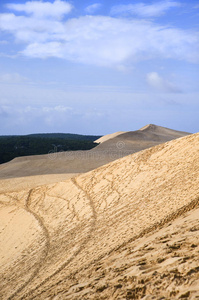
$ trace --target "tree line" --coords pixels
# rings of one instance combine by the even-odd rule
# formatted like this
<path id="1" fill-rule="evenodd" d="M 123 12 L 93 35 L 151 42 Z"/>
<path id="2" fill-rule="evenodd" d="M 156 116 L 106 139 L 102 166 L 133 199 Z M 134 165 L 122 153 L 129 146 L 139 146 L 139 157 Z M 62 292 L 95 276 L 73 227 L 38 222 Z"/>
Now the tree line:
<path id="1" fill-rule="evenodd" d="M 97 144 L 93 142 L 100 137 L 96 136 L 89 136 L 66 134 L 67 135 L 61 134 L 37 134 L 39 135 L 15 136 L 0 136 L 0 163 L 4 163 L 9 161 L 16 157 L 23 156 L 34 155 L 47 154 L 53 151 L 67 151 L 84 150 L 88 150 L 94 148 Z"/>

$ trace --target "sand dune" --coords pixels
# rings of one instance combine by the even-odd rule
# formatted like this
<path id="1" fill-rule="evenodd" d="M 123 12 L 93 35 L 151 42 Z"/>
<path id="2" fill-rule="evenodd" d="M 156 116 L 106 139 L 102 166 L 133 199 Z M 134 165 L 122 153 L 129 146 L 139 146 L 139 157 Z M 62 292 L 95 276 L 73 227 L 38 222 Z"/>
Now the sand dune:
<path id="1" fill-rule="evenodd" d="M 119 135 L 125 133 L 125 131 L 120 131 L 110 134 L 108 134 L 104 136 L 103 136 L 100 138 L 94 141 L 97 143 L 102 143 Z"/>
<path id="2" fill-rule="evenodd" d="M 198 207 L 199 203 L 199 134 L 194 134 L 153 147 L 117 160 L 94 170 L 62 182 L 52 184 L 16 192 L 8 192 L 0 194 L 0 233 L 1 265 L 0 299 L 158 299 L 162 298 L 169 299 L 195 299 L 199 296 L 198 273 L 199 246 L 198 241 L 199 225 L 198 221 L 199 213 Z M 24 231 L 19 231 L 22 226 Z"/>
<path id="3" fill-rule="evenodd" d="M 151 124 L 149 124 L 136 131 L 131 131 L 118 135 L 113 138 L 108 140 L 97 146 L 94 150 L 106 150 L 110 153 L 114 153 L 116 154 L 119 152 L 126 154 L 126 155 L 134 153 L 142 150 L 159 144 L 164 143 L 173 139 L 175 139 L 191 134 L 186 132 L 178 131 L 163 127 Z"/>
<path id="4" fill-rule="evenodd" d="M 110 139 L 105 141 L 92 150 L 86 151 L 61 152 L 55 153 L 51 153 L 47 155 L 42 155 L 22 157 L 16 158 L 10 162 L 0 165 L 0 179 L 49 174 L 84 173 L 97 168 L 103 165 L 120 158 L 139 151 L 165 142 L 174 139 L 187 135 L 188 133 L 177 131 L 154 125 L 147 125 L 146 127 L 136 131 L 127 132 L 117 135 Z"/>

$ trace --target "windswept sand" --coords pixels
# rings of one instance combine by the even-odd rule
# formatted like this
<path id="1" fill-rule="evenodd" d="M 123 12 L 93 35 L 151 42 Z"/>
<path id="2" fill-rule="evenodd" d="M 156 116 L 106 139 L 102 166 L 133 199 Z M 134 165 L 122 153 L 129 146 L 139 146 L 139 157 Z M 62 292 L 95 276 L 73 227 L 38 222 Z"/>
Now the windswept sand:
<path id="1" fill-rule="evenodd" d="M 0 194 L 0 234 L 1 264 L 0 299 L 6 299 L 190 299 L 196 299 L 199 294 L 199 269 L 198 265 L 199 253 L 199 209 L 199 133 L 165 143 L 120 159 L 85 174 L 61 182 L 16 192 L 8 192 Z M 22 226 L 24 231 L 19 231 Z"/>
<path id="2" fill-rule="evenodd" d="M 180 137 L 189 135 L 189 133 L 174 130 L 150 124 L 139 130 L 127 132 L 122 134 L 116 134 L 116 136 L 100 144 L 91 150 L 87 151 L 75 151 L 52 153 L 45 155 L 28 156 L 16 158 L 10 162 L 0 165 L 0 179 L 4 179 L 29 176 L 55 174 L 64 174 L 84 173 L 95 169 L 110 162 L 128 155 Z"/>

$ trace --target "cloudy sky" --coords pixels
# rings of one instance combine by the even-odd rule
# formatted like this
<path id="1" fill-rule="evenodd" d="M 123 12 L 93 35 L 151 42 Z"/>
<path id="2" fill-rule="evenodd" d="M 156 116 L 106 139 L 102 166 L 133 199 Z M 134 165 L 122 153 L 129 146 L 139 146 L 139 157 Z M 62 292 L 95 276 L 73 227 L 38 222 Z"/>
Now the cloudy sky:
<path id="1" fill-rule="evenodd" d="M 36 1 L 13 0 L 9 1 L 1 0 L 0 5 L 0 135 L 11 134 L 23 134 L 41 132 L 65 132 L 85 134 L 105 134 L 121 130 L 135 130 L 147 124 L 151 123 L 179 130 L 194 132 L 199 132 L 199 0 L 184 1 L 106 0 L 99 1 L 83 0 L 66 1 L 62 0 Z"/>

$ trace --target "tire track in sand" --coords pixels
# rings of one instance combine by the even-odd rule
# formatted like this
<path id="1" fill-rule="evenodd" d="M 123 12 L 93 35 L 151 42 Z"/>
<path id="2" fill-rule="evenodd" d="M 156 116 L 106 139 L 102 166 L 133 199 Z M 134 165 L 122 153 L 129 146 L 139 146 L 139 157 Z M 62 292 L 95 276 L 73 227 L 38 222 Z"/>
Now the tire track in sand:
<path id="1" fill-rule="evenodd" d="M 91 228 L 87 236 L 84 241 L 83 241 L 79 247 L 68 260 L 65 261 L 61 266 L 34 288 L 32 289 L 22 297 L 20 298 L 23 299 L 31 296 L 31 299 L 33 299 L 39 296 L 42 292 L 36 295 L 37 296 L 32 296 L 32 293 L 42 286 L 59 273 L 69 264 L 70 264 L 75 257 L 83 250 L 85 246 L 91 238 L 92 236 L 93 231 L 95 230 L 95 226 L 97 218 L 97 215 L 93 201 L 89 194 L 79 185 L 74 177 L 70 179 L 71 181 L 78 189 L 79 190 L 84 193 L 89 201 L 89 204 L 91 208 L 92 212 L 93 219 L 90 226 L 91 226 Z M 31 280 L 28 282 L 29 283 Z"/>
<path id="2" fill-rule="evenodd" d="M 195 209 L 199 208 L 199 196 L 198 196 L 191 201 L 187 204 L 178 209 L 172 213 L 167 215 L 166 217 L 146 228 L 142 230 L 139 234 L 135 235 L 129 239 L 128 239 L 122 243 L 121 243 L 117 246 L 112 248 L 110 251 L 103 253 L 98 257 L 89 262 L 87 265 L 84 265 L 78 269 L 61 279 L 57 282 L 55 284 L 51 285 L 51 289 L 59 284 L 63 283 L 64 281 L 70 277 L 75 275 L 83 270 L 87 269 L 91 266 L 97 263 L 104 258 L 112 253 L 121 249 L 131 243 L 143 237 L 147 234 L 151 234 L 157 230 L 161 229 L 169 223 L 176 220 L 178 218 Z M 47 288 L 40 293 L 36 296 L 31 299 L 33 299 L 47 291 Z"/>
<path id="3" fill-rule="evenodd" d="M 39 225 L 42 229 L 45 239 L 45 244 L 43 253 L 40 257 L 39 261 L 36 266 L 36 268 L 28 280 L 17 289 L 12 295 L 8 297 L 8 300 L 10 300 L 12 299 L 26 287 L 35 277 L 38 273 L 47 257 L 50 245 L 50 239 L 48 231 L 44 224 L 42 219 L 33 211 L 30 209 L 31 197 L 32 193 L 34 189 L 31 189 L 28 194 L 27 201 L 26 199 L 25 207 L 24 209 L 29 213 L 34 216 Z"/>

